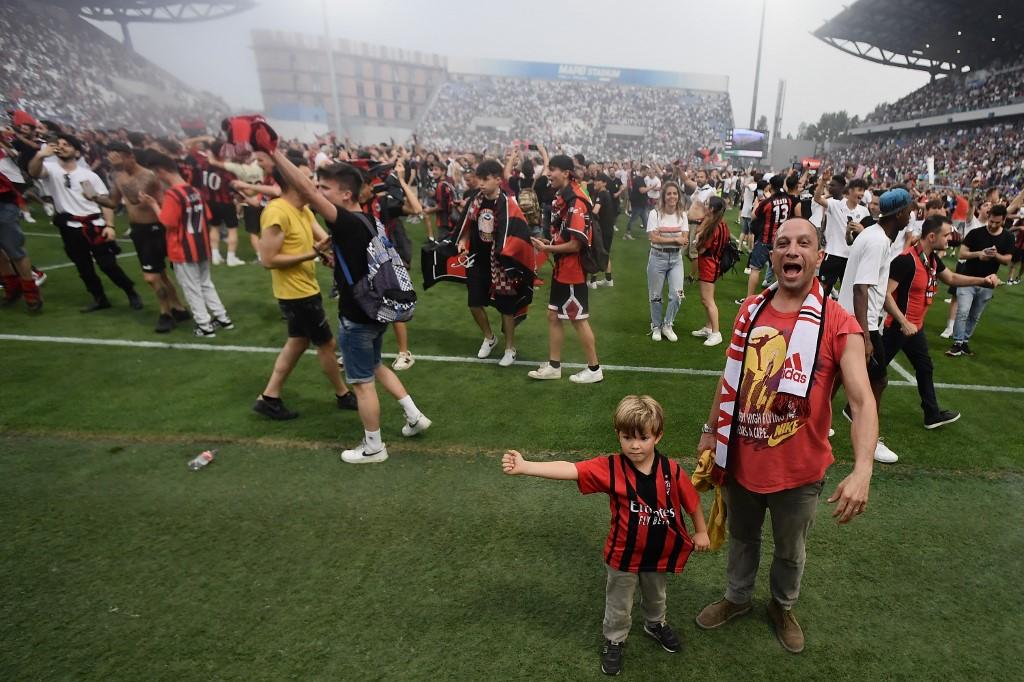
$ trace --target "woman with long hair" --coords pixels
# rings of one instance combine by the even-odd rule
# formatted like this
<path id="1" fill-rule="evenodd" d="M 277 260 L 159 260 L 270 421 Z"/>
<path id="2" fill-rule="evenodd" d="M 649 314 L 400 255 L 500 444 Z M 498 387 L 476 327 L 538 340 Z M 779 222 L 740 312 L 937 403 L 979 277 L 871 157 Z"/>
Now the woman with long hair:
<path id="1" fill-rule="evenodd" d="M 661 196 L 657 207 L 649 212 L 646 230 L 651 244 L 647 270 L 651 323 L 651 336 L 654 341 L 660 341 L 663 337 L 673 342 L 679 340 L 672 327 L 684 296 L 684 272 L 682 254 L 688 243 L 689 228 L 680 187 L 675 181 L 668 181 L 662 187 Z M 663 302 L 662 293 L 667 280 L 668 285 L 669 303 L 663 314 Z"/>
<path id="2" fill-rule="evenodd" d="M 721 277 L 721 257 L 732 237 L 724 218 L 726 207 L 725 201 L 721 197 L 713 196 L 708 201 L 707 211 L 696 232 L 695 238 L 698 255 L 698 270 L 701 301 L 706 311 L 707 319 L 705 326 L 692 332 L 692 336 L 705 338 L 704 346 L 715 346 L 723 342 L 719 326 L 719 316 L 714 294 L 716 280 Z"/>

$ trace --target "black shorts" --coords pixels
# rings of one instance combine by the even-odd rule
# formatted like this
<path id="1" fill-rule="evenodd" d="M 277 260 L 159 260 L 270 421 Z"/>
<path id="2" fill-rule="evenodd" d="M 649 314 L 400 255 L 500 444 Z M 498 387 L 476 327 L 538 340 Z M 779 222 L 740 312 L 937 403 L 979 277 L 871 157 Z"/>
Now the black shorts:
<path id="1" fill-rule="evenodd" d="M 134 245 L 139 262 L 144 273 L 161 273 L 165 271 L 166 267 L 165 261 L 167 256 L 165 228 L 160 223 L 148 224 L 131 223 L 130 237 Z"/>
<path id="2" fill-rule="evenodd" d="M 882 331 L 870 331 L 869 333 L 873 349 L 867 365 L 868 374 L 870 379 L 875 380 L 886 377 L 887 373 L 887 359 Z"/>
<path id="3" fill-rule="evenodd" d="M 211 217 L 208 224 L 212 227 L 224 225 L 228 228 L 237 228 L 239 224 L 236 208 L 234 204 L 226 203 L 214 202 L 210 201 L 209 206 Z"/>
<path id="4" fill-rule="evenodd" d="M 322 303 L 322 298 L 319 293 L 309 297 L 298 299 L 278 300 L 279 307 L 287 322 L 288 338 L 306 338 L 315 346 L 319 347 L 332 342 L 333 336 Z"/>
<path id="5" fill-rule="evenodd" d="M 245 231 L 250 234 L 256 235 L 260 235 L 260 219 L 264 208 L 245 204 L 243 207 L 243 215 Z"/>
<path id="6" fill-rule="evenodd" d="M 602 224 L 601 227 L 601 232 L 603 243 L 606 253 L 610 254 L 614 241 L 614 235 L 615 227 L 613 222 L 611 225 L 606 226 Z"/>
<path id="7" fill-rule="evenodd" d="M 819 278 L 824 282 L 830 280 L 833 284 L 844 276 L 848 260 L 847 258 L 829 254 L 824 259 L 819 269 Z"/>
<path id="8" fill-rule="evenodd" d="M 1024 261 L 1024 248 L 1015 247 L 1013 251 L 1011 262 L 1017 263 Z"/>
<path id="9" fill-rule="evenodd" d="M 555 312 L 559 319 L 572 320 L 584 320 L 589 318 L 588 295 L 589 290 L 586 283 L 576 284 L 565 284 L 552 279 L 551 283 L 548 309 Z"/>
<path id="10" fill-rule="evenodd" d="M 491 276 L 489 264 L 489 254 L 476 253 L 473 260 L 474 266 L 466 268 L 467 300 L 467 305 L 472 308 L 486 307 L 490 304 Z"/>
<path id="11" fill-rule="evenodd" d="M 412 244 L 407 234 L 403 223 L 399 220 L 395 220 L 389 229 L 387 229 L 387 235 L 392 242 L 407 268 L 410 269 L 412 262 Z"/>

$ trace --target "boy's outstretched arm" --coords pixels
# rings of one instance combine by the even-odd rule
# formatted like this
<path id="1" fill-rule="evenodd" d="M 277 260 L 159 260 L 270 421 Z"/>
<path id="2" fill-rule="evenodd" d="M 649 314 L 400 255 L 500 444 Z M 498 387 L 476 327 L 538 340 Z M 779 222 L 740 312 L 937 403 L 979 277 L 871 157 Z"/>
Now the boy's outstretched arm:
<path id="1" fill-rule="evenodd" d="M 694 529 L 694 533 L 693 540 L 696 550 L 700 552 L 707 551 L 710 547 L 710 541 L 701 504 L 699 500 L 693 513 L 689 514 L 693 523 Z"/>
<path id="2" fill-rule="evenodd" d="M 505 473 L 511 475 L 527 475 L 556 480 L 578 480 L 578 473 L 575 464 L 565 461 L 543 462 L 533 462 L 525 460 L 519 451 L 507 450 L 502 457 L 502 468 Z"/>

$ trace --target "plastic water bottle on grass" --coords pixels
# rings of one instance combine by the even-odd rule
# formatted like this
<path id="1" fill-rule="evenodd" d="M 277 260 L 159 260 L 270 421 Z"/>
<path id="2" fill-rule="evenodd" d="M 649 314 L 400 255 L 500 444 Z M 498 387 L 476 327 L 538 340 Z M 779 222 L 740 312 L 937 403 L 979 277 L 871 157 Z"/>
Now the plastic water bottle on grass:
<path id="1" fill-rule="evenodd" d="M 193 471 L 197 471 L 208 465 L 214 458 L 217 452 L 216 448 L 215 449 L 207 450 L 201 453 L 188 463 L 188 468 Z"/>

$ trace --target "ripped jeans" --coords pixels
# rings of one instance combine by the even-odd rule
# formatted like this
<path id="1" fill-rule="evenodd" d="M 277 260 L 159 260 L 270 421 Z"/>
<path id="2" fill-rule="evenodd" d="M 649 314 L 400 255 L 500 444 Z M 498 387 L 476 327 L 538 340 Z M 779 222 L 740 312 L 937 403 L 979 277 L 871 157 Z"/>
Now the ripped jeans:
<path id="1" fill-rule="evenodd" d="M 647 276 L 651 318 L 651 328 L 655 329 L 664 326 L 672 326 L 680 307 L 683 296 L 684 274 L 682 252 L 678 249 L 671 251 L 658 248 L 651 248 L 647 268 Z M 663 318 L 663 302 L 662 293 L 667 279 L 668 284 L 669 302 Z"/>

